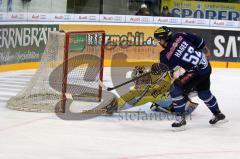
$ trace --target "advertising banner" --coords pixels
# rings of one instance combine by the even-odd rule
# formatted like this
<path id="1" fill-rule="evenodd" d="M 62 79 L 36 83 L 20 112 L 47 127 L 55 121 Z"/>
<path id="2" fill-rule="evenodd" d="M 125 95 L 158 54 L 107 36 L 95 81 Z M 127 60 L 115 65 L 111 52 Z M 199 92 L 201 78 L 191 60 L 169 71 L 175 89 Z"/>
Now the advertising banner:
<path id="1" fill-rule="evenodd" d="M 127 14 L 126 18 L 126 22 L 129 23 L 153 23 L 153 17 L 151 16 L 128 16 Z"/>
<path id="2" fill-rule="evenodd" d="M 235 21 L 220 20 L 210 20 L 210 26 L 217 27 L 226 27 L 235 28 L 239 28 L 239 22 Z"/>
<path id="3" fill-rule="evenodd" d="M 13 22 L 18 21 L 27 21 L 28 19 L 28 17 L 27 13 L 22 13 L 18 12 L 20 13 L 14 12 L 16 13 L 9 12 L 7 15 L 7 20 L 10 21 L 15 21 Z"/>
<path id="4" fill-rule="evenodd" d="M 163 25 L 163 24 L 172 25 L 177 25 L 200 26 L 207 26 L 218 27 L 239 28 L 240 26 L 240 19 L 239 21 L 227 20 L 219 20 L 215 18 L 210 19 L 192 18 L 195 16 L 182 16 L 185 18 L 181 18 L 181 15 L 176 15 L 176 17 L 146 16 L 123 15 L 100 14 L 71 14 L 49 13 L 28 13 L 8 12 L 10 13 L 4 12 L 0 12 L 0 22 L 36 22 L 53 22 L 57 23 L 66 22 L 86 22 L 109 23 L 119 23 L 119 24 L 123 23 L 127 24 L 154 25 L 158 24 Z M 190 11 L 188 12 L 192 12 L 194 11 Z M 178 9 L 180 8 L 175 8 Z"/>
<path id="5" fill-rule="evenodd" d="M 57 22 L 61 22 L 74 21 L 74 14 L 52 14 L 51 17 L 51 21 Z"/>
<path id="6" fill-rule="evenodd" d="M 182 25 L 188 25 L 203 26 L 209 26 L 209 22 L 210 24 L 209 20 L 205 19 L 201 19 L 191 18 L 182 18 Z"/>
<path id="7" fill-rule="evenodd" d="M 156 27 L 152 26 L 130 26 L 110 25 L 106 26 L 100 25 L 67 25 L 63 24 L 65 25 L 60 25 L 60 29 L 67 30 L 74 30 L 85 31 L 90 29 L 93 30 L 102 30 L 102 29 L 106 31 L 106 40 L 105 59 L 111 59 L 116 54 L 121 53 L 125 53 L 128 57 L 129 60 L 139 60 L 137 59 L 146 60 L 159 60 L 159 52 L 163 49 L 155 43 L 153 37 L 153 33 Z M 240 61 L 240 32 L 236 30 L 237 31 L 221 30 L 207 29 L 179 28 L 177 26 L 171 29 L 176 32 L 189 32 L 201 36 L 205 39 L 206 43 L 210 49 L 212 54 L 211 60 L 216 61 L 227 61 L 236 62 Z"/>
<path id="8" fill-rule="evenodd" d="M 76 30 L 80 31 L 99 30 L 105 30 L 106 34 L 105 45 L 105 55 L 104 53 L 105 60 L 110 60 L 114 59 L 117 55 L 119 60 L 120 58 L 119 56 L 123 57 L 127 57 L 128 60 L 159 60 L 159 52 L 163 49 L 155 44 L 154 45 L 153 33 L 156 28 L 157 27 L 149 26 L 137 26 L 115 25 L 91 25 L 75 24 L 71 25 L 67 24 L 64 24 L 60 25 L 60 30 L 67 30 L 72 31 Z"/>
<path id="9" fill-rule="evenodd" d="M 188 32 L 201 36 L 205 41 L 208 47 L 210 48 L 211 52 L 211 60 L 213 61 L 217 61 L 240 62 L 240 32 L 238 31 L 219 30 L 203 29 L 182 28 L 174 28 L 173 30 L 177 32 Z"/>
<path id="10" fill-rule="evenodd" d="M 51 21 L 51 15 L 47 13 L 28 13 L 28 21 Z"/>
<path id="11" fill-rule="evenodd" d="M 24 62 L 34 62 L 39 61 L 44 50 L 48 39 L 48 33 L 49 31 L 58 30 L 58 25 L 43 25 L 39 24 L 37 25 L 0 25 L 0 65 L 7 64 L 19 63 Z"/>
<path id="12" fill-rule="evenodd" d="M 124 23 L 125 21 L 125 15 L 107 15 L 103 14 L 101 15 L 100 16 L 100 21 L 103 22 L 113 22 Z"/>
<path id="13" fill-rule="evenodd" d="M 182 18 L 170 17 L 154 17 L 154 23 L 159 24 L 166 24 L 181 25 L 182 23 Z"/>
<path id="14" fill-rule="evenodd" d="M 209 19 L 228 20 L 239 21 L 240 19 L 240 3 L 229 3 L 213 2 L 193 1 L 173 0 L 162 0 L 162 6 L 161 10 L 162 10 L 163 6 L 168 6 L 169 9 L 173 17 L 191 18 Z"/>
<path id="15" fill-rule="evenodd" d="M 86 35 L 87 36 L 86 34 L 74 34 L 76 35 L 70 34 L 70 38 L 69 42 L 70 40 L 69 49 L 68 51 L 71 52 L 82 52 L 83 49 L 84 51 L 85 45 L 85 40 L 87 39 Z"/>
<path id="16" fill-rule="evenodd" d="M 47 43 L 48 39 L 48 32 L 52 30 L 84 31 L 95 30 L 105 30 L 106 34 L 105 47 L 105 60 L 119 60 L 121 57 L 131 61 L 138 60 L 159 61 L 159 54 L 163 48 L 155 43 L 153 36 L 153 33 L 156 28 L 155 26 L 137 26 L 115 25 L 107 25 L 75 24 L 49 25 L 40 24 L 38 25 L 0 25 L 0 65 L 27 62 L 34 62 L 39 61 Z M 234 31 L 224 30 L 218 30 L 203 28 L 205 29 L 181 28 L 176 26 L 172 28 L 174 32 L 188 32 L 202 36 L 205 40 L 211 51 L 212 56 L 211 61 L 219 61 L 240 62 L 240 34 L 239 30 Z M 70 47 L 71 50 L 81 50 L 85 48 L 78 42 L 84 41 L 84 37 L 76 37 L 76 39 L 72 39 L 78 43 L 73 43 Z"/>
<path id="17" fill-rule="evenodd" d="M 99 21 L 99 16 L 101 15 L 97 14 L 74 14 L 74 21 L 79 22 L 95 22 Z"/>

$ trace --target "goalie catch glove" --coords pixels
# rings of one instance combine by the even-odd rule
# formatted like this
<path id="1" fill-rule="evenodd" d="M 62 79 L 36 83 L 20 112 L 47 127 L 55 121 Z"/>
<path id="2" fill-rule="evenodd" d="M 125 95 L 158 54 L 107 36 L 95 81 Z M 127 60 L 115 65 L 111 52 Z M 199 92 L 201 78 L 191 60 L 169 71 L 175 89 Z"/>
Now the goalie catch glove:
<path id="1" fill-rule="evenodd" d="M 133 71 L 131 75 L 131 78 L 135 78 L 147 72 L 146 71 L 146 70 L 144 66 L 135 66 L 135 69 L 134 67 Z"/>

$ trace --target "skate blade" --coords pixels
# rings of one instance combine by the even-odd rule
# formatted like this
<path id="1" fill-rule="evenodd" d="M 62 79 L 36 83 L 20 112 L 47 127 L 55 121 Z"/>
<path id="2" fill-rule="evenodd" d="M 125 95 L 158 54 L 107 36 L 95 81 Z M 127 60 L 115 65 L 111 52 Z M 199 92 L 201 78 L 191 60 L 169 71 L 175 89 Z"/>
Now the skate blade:
<path id="1" fill-rule="evenodd" d="M 178 127 L 171 127 L 173 128 L 172 131 L 175 132 L 185 131 L 187 128 L 185 124 L 184 126 Z"/>
<path id="2" fill-rule="evenodd" d="M 215 127 L 213 126 L 218 126 L 226 123 L 230 121 L 227 119 L 223 119 L 225 120 L 221 120 L 215 124 L 210 125 L 212 126 Z"/>

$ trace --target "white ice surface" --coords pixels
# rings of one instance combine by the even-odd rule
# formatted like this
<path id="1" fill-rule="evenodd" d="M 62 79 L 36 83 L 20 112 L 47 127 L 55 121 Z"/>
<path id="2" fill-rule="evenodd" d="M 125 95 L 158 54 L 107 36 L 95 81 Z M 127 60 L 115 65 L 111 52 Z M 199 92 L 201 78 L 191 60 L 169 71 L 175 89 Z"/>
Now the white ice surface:
<path id="1" fill-rule="evenodd" d="M 0 73 L 0 159 L 109 159 L 187 159 L 240 159 L 240 107 L 239 103 L 240 99 L 240 69 L 214 69 L 212 76 L 212 92 L 217 98 L 222 111 L 230 121 L 224 125 L 216 127 L 211 127 L 207 122 L 212 116 L 208 109 L 201 103 L 192 116 L 192 120 L 188 120 L 188 130 L 180 132 L 173 132 L 170 127 L 172 121 L 166 120 L 136 120 L 132 121 L 124 119 L 118 116 L 110 117 L 98 117 L 90 120 L 80 121 L 65 121 L 60 119 L 54 114 L 49 114 L 22 112 L 10 110 L 6 108 L 6 101 L 20 91 L 30 78 L 34 71 L 25 71 Z M 107 70 L 104 75 L 105 79 L 105 84 L 111 85 L 109 70 Z M 134 109 L 140 109 L 149 113 L 149 104 Z"/>

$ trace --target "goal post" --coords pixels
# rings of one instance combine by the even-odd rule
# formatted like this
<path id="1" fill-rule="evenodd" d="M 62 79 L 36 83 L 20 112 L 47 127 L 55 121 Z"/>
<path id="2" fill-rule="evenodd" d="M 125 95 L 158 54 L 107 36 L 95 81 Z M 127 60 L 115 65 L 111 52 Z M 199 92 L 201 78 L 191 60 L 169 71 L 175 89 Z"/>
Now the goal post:
<path id="1" fill-rule="evenodd" d="M 7 107 L 11 109 L 18 110 L 36 112 L 65 112 L 65 108 L 66 100 L 70 97 L 73 101 L 78 101 L 101 102 L 103 94 L 101 85 L 100 84 L 103 80 L 103 71 L 105 36 L 105 32 L 100 30 L 101 31 L 76 31 L 58 32 L 54 31 L 49 33 L 49 39 L 41 59 L 40 65 L 36 72 L 31 79 L 25 88 L 14 97 L 11 98 L 7 103 Z M 61 102 L 59 108 L 55 108 L 58 103 Z M 115 100 L 114 97 L 110 100 Z M 108 103 L 114 103 L 113 101 Z"/>
<path id="2" fill-rule="evenodd" d="M 98 77 L 98 91 L 93 94 L 82 95 L 81 101 L 82 100 L 100 102 L 102 97 L 102 88 L 100 84 L 99 83 L 103 81 L 103 71 L 104 65 L 103 67 L 104 60 L 104 56 L 105 36 L 105 32 L 103 31 L 73 31 L 71 32 L 66 32 L 64 55 L 64 60 L 63 71 L 64 73 L 63 78 L 62 97 L 61 109 L 60 111 L 64 112 L 65 107 L 67 96 L 66 98 L 67 88 L 68 79 L 69 65 L 69 59 L 72 57 L 69 57 L 69 53 L 73 51 L 73 52 L 78 51 L 77 47 L 81 47 L 81 41 L 82 41 L 88 46 L 92 46 L 96 49 L 98 48 L 99 50 L 93 50 L 86 52 L 89 54 L 97 56 L 98 59 L 94 59 L 92 62 L 89 58 L 88 60 L 90 61 L 82 61 L 83 63 L 85 62 L 91 65 L 91 70 L 87 70 L 90 71 L 96 70 L 94 71 L 99 74 Z M 91 77 L 92 78 L 96 77 L 91 75 L 85 75 L 88 76 L 82 80 L 87 80 L 92 81 Z M 82 39 L 86 35 L 85 39 L 86 40 Z M 73 45 L 71 49 L 71 44 L 75 45 L 74 46 Z M 72 66 L 71 63 L 70 66 Z"/>

